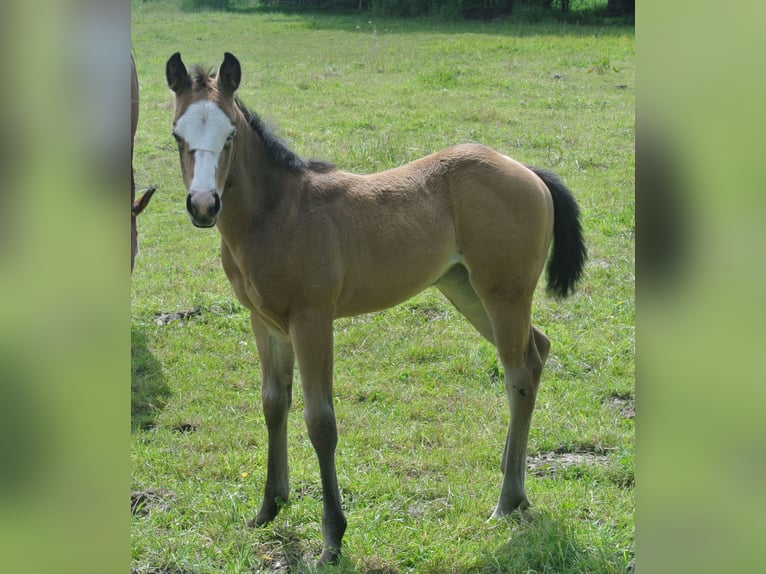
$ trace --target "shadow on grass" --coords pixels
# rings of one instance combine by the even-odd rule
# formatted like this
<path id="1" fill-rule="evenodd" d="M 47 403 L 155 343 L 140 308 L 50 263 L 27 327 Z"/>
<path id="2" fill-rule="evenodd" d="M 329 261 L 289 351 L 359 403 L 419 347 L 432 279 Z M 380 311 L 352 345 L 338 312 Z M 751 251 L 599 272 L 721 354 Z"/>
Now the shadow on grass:
<path id="1" fill-rule="evenodd" d="M 163 409 L 171 395 L 163 374 L 160 361 L 148 350 L 144 333 L 133 328 L 131 334 L 131 428 L 133 432 L 139 429 L 152 428 L 155 424 L 156 415 Z"/>
<path id="2" fill-rule="evenodd" d="M 506 519 L 511 529 L 508 541 L 493 550 L 488 550 L 479 557 L 474 566 L 465 571 L 473 573 L 528 572 L 545 572 L 568 573 L 582 572 L 597 573 L 632 573 L 632 556 L 622 553 L 616 548 L 607 549 L 596 547 L 579 539 L 571 526 L 542 512 L 536 510 L 527 512 L 523 518 L 516 516 Z"/>

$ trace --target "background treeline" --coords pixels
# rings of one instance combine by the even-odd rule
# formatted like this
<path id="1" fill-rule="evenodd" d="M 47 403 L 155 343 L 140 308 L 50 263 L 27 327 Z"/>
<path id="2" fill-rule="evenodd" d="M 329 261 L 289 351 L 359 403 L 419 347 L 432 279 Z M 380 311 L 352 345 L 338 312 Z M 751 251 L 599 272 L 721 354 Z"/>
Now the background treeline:
<path id="1" fill-rule="evenodd" d="M 487 19 L 510 16 L 517 12 L 541 16 L 547 14 L 568 14 L 574 11 L 584 11 L 599 12 L 609 16 L 635 16 L 635 0 L 182 0 L 183 6 L 188 9 L 212 9 L 237 11 L 260 8 L 280 8 L 311 11 L 363 11 L 380 16 L 438 16 L 450 18 Z"/>

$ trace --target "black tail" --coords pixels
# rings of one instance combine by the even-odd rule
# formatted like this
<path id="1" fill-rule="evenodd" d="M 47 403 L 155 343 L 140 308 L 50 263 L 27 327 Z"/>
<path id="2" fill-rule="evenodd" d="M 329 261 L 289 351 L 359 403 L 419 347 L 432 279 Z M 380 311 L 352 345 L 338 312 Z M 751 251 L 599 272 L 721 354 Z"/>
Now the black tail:
<path id="1" fill-rule="evenodd" d="M 578 205 L 573 195 L 556 174 L 545 170 L 529 167 L 545 184 L 550 191 L 552 197 L 554 209 L 553 242 L 552 251 L 546 271 L 548 293 L 556 297 L 563 298 L 574 292 L 576 285 L 581 277 L 585 262 L 587 258 L 587 252 L 584 242 L 581 225 L 579 220 L 580 212 Z"/>

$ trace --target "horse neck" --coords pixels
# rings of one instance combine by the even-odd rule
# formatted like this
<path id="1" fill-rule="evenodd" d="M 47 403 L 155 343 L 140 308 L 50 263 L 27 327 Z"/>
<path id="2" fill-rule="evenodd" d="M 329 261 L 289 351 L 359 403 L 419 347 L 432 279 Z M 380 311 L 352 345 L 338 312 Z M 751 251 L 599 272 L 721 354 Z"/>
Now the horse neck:
<path id="1" fill-rule="evenodd" d="M 246 137 L 238 138 L 223 198 L 224 207 L 219 220 L 218 228 L 230 246 L 246 233 L 285 212 L 288 204 L 295 198 L 298 176 L 284 168 L 276 166 L 267 155 L 264 145 L 256 132 L 246 125 L 237 127 L 238 133 L 245 133 Z"/>

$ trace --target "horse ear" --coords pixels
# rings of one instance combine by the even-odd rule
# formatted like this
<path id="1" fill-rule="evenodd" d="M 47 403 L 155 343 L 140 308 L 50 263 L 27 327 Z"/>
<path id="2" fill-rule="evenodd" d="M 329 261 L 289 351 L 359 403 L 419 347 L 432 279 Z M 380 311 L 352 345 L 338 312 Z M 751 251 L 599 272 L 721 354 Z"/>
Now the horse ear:
<path id="1" fill-rule="evenodd" d="M 228 94 L 233 94 L 237 89 L 241 80 L 241 67 L 237 58 L 227 51 L 224 56 L 224 60 L 219 69 L 218 78 L 219 88 L 224 92 Z"/>
<path id="2" fill-rule="evenodd" d="M 179 52 L 175 52 L 169 59 L 166 65 L 166 77 L 169 88 L 177 94 L 179 94 L 188 88 L 191 84 L 191 79 L 185 65 L 182 60 Z"/>

